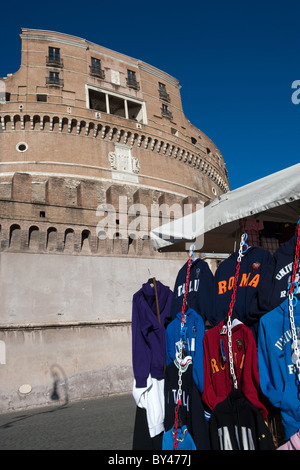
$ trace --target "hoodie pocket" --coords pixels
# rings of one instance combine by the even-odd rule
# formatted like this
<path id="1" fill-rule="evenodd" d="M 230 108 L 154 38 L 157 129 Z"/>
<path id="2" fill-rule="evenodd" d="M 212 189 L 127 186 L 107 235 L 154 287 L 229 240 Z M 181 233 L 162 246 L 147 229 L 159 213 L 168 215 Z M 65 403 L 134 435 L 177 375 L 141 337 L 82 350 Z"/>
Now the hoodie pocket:
<path id="1" fill-rule="evenodd" d="M 287 413 L 291 416 L 297 421 L 300 421 L 300 385 L 297 379 L 295 374 L 295 377 L 288 382 L 287 383 L 284 390 L 283 397 L 280 408 L 283 411 Z"/>

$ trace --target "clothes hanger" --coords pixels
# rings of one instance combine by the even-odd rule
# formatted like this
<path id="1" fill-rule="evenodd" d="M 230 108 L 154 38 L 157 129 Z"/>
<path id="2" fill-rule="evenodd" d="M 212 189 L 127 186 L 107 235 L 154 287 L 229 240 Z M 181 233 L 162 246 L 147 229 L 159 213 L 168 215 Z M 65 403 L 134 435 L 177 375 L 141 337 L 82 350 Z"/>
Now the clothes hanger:
<path id="1" fill-rule="evenodd" d="M 190 245 L 189 256 L 193 258 L 192 262 L 196 260 L 197 260 L 197 259 L 194 253 L 196 246 L 195 248 L 195 244 L 191 244 L 193 245 Z"/>
<path id="2" fill-rule="evenodd" d="M 155 277 L 152 277 L 148 279 L 148 284 L 149 282 L 150 286 L 154 288 L 155 295 L 156 311 L 157 317 L 160 324 L 161 324 L 160 312 L 159 307 L 158 295 L 157 290 L 157 282 Z M 151 274 L 149 267 L 148 269 L 150 276 Z"/>

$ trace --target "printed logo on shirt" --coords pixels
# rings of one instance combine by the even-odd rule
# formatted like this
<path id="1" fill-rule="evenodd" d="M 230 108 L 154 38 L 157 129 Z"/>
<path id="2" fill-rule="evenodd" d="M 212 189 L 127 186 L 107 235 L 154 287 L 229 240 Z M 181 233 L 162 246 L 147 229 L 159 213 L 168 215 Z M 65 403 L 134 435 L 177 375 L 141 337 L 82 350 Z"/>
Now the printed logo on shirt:
<path id="1" fill-rule="evenodd" d="M 251 275 L 251 271 L 250 273 L 243 273 L 240 281 L 238 285 L 238 287 L 251 287 L 256 288 L 259 282 L 260 276 L 260 274 L 256 274 L 250 279 Z M 218 294 L 221 295 L 232 289 L 234 284 L 234 275 L 227 280 L 219 281 L 218 284 Z"/>
<path id="2" fill-rule="evenodd" d="M 284 351 L 284 347 L 291 341 L 292 341 L 292 331 L 290 330 L 286 330 L 283 335 L 275 342 L 274 346 L 280 350 L 280 351 Z M 299 344 L 300 340 L 300 327 L 296 327 L 297 341 Z"/>
<path id="3" fill-rule="evenodd" d="M 210 361 L 211 368 L 212 372 L 212 374 L 215 374 L 221 371 L 225 371 L 225 366 L 227 361 L 221 350 L 219 357 L 220 358 L 211 358 Z M 236 366 L 237 367 L 241 370 L 243 369 L 244 365 L 245 357 L 245 353 L 242 353 L 239 358 L 237 353 L 236 351 L 233 355 L 234 362 Z"/>
<path id="4" fill-rule="evenodd" d="M 183 390 L 181 394 L 181 406 L 186 407 L 188 413 L 189 411 L 189 393 Z M 179 395 L 179 391 L 175 389 L 172 389 L 173 399 L 174 404 L 177 405 L 178 403 Z"/>
<path id="5" fill-rule="evenodd" d="M 189 285 L 188 293 L 193 292 L 197 292 L 199 288 L 200 280 L 198 279 L 193 280 L 195 281 L 191 281 L 190 280 Z M 184 295 L 185 291 L 185 284 L 181 284 L 183 285 L 179 285 L 177 289 L 177 293 L 178 297 Z"/>
<path id="6" fill-rule="evenodd" d="M 261 265 L 261 263 L 259 262 L 255 262 L 252 264 L 252 268 L 255 272 Z"/>
<path id="7" fill-rule="evenodd" d="M 282 290 L 280 293 L 280 298 L 286 298 L 288 295 L 288 287 L 291 282 L 292 278 L 293 262 L 288 264 L 285 267 L 281 268 L 275 276 L 276 281 L 280 281 L 286 276 L 288 276 L 285 282 L 286 282 L 286 289 Z M 298 270 L 298 272 L 296 272 L 296 276 L 295 281 L 298 285 L 298 290 L 296 291 L 295 289 L 294 294 L 300 294 L 300 284 L 299 286 L 300 280 L 300 276 L 299 265 Z"/>
<path id="8" fill-rule="evenodd" d="M 238 449 L 243 450 L 255 450 L 255 447 L 251 429 L 241 426 L 239 434 L 238 426 L 235 426 L 235 437 Z M 218 434 L 220 449 L 223 450 L 232 450 L 237 446 L 233 446 L 229 430 L 227 426 L 218 428 Z M 240 442 L 239 436 L 240 434 L 243 442 Z"/>
<path id="9" fill-rule="evenodd" d="M 191 353 L 194 353 L 196 349 L 195 337 L 193 338 L 189 338 L 188 336 L 184 342 L 183 340 L 183 347 L 186 354 L 191 355 Z M 175 354 L 177 360 L 180 356 L 181 347 L 181 343 L 180 340 L 175 343 Z"/>
<path id="10" fill-rule="evenodd" d="M 284 333 L 276 342 L 274 345 L 276 349 L 277 348 L 282 352 L 288 343 L 292 341 L 293 338 L 291 329 L 284 332 Z M 291 359 L 292 363 L 288 364 L 287 363 L 288 374 L 291 375 L 295 374 L 297 370 L 296 367 L 297 360 L 297 356 L 295 352 L 293 344 L 291 344 L 291 353 L 292 351 Z M 297 341 L 297 345 L 300 350 L 300 327 L 296 327 Z M 281 357 L 282 355 L 280 352 L 278 357 Z"/>
<path id="11" fill-rule="evenodd" d="M 275 279 L 279 281 L 285 276 L 292 272 L 293 268 L 293 262 L 291 262 L 279 270 L 277 274 L 275 275 Z M 299 264 L 298 266 L 298 279 L 299 277 Z"/>

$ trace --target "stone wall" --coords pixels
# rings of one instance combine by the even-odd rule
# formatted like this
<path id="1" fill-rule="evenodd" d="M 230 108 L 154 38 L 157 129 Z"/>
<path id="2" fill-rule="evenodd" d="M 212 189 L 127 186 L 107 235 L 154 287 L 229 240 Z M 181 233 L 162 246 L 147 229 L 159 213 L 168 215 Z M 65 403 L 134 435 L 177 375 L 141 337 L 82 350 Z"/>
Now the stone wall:
<path id="1" fill-rule="evenodd" d="M 41 254 L 1 252 L 0 257 L 0 318 L 0 368 L 1 372 L 0 411 L 4 411 L 53 403 L 53 392 L 56 385 L 60 401 L 94 397 L 114 393 L 131 392 L 133 380 L 131 354 L 131 324 L 132 296 L 150 276 L 154 276 L 172 289 L 182 261 L 170 260 L 166 263 L 162 260 L 152 259 L 80 256 L 50 254 L 46 256 Z"/>
<path id="2" fill-rule="evenodd" d="M 0 177 L 0 215 L 1 219 L 0 250 L 42 253 L 65 253 L 77 255 L 81 254 L 99 256 L 115 255 L 151 257 L 165 259 L 171 256 L 180 259 L 180 254 L 161 254 L 153 250 L 152 243 L 149 237 L 150 230 L 171 220 L 174 215 L 183 216 L 186 210 L 193 211 L 196 207 L 198 199 L 135 186 L 112 184 L 108 182 L 49 176 L 39 176 L 21 173 Z M 138 203 L 146 210 L 142 229 L 137 225 L 134 234 L 129 230 L 140 215 Z M 98 236 L 101 226 L 105 228 L 106 238 Z M 151 204 L 155 204 L 155 211 L 151 211 Z M 164 208 L 176 209 L 168 213 Z M 116 211 L 111 213 L 108 220 L 108 210 Z M 130 212 L 130 207 L 134 207 L 134 211 Z"/>

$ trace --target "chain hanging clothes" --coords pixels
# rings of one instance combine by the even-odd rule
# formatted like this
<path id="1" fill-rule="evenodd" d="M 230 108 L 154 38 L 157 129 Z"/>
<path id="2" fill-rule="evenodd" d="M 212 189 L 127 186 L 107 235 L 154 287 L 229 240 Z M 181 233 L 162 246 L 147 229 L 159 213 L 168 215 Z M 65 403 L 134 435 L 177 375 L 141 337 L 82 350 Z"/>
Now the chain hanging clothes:
<path id="1" fill-rule="evenodd" d="M 229 354 L 229 362 L 230 372 L 233 382 L 234 388 L 236 389 L 238 388 L 237 384 L 237 380 L 235 372 L 234 365 L 232 345 L 232 314 L 233 308 L 235 301 L 238 281 L 240 269 L 241 261 L 244 254 L 244 248 L 245 246 L 247 251 L 248 246 L 245 242 L 247 238 L 247 234 L 242 234 L 241 239 L 237 261 L 236 271 L 234 279 L 233 290 L 231 300 L 229 307 L 229 310 L 227 324 L 228 348 Z"/>
<path id="2" fill-rule="evenodd" d="M 177 403 L 175 409 L 175 413 L 174 436 L 174 450 L 177 450 L 178 436 L 179 411 L 180 405 L 181 407 L 182 402 L 181 398 L 182 394 L 182 359 L 183 345 L 182 334 L 181 334 L 179 343 L 178 366 L 178 398 Z M 186 317 L 185 313 L 186 307 L 186 301 L 189 285 L 189 281 L 191 265 L 193 253 L 192 246 L 190 252 L 188 261 L 185 288 L 181 314 L 181 333 L 185 325 L 186 321 Z"/>
<path id="3" fill-rule="evenodd" d="M 299 383 L 300 381 L 300 351 L 298 345 L 296 329 L 294 318 L 294 308 L 298 301 L 297 297 L 292 294 L 298 291 L 298 284 L 295 282 L 299 260 L 300 236 L 300 225 L 298 220 L 298 229 L 296 245 L 292 276 L 291 282 L 289 286 L 289 316 L 291 328 L 292 336 L 292 341 L 293 355 L 297 356 L 295 362 Z"/>

